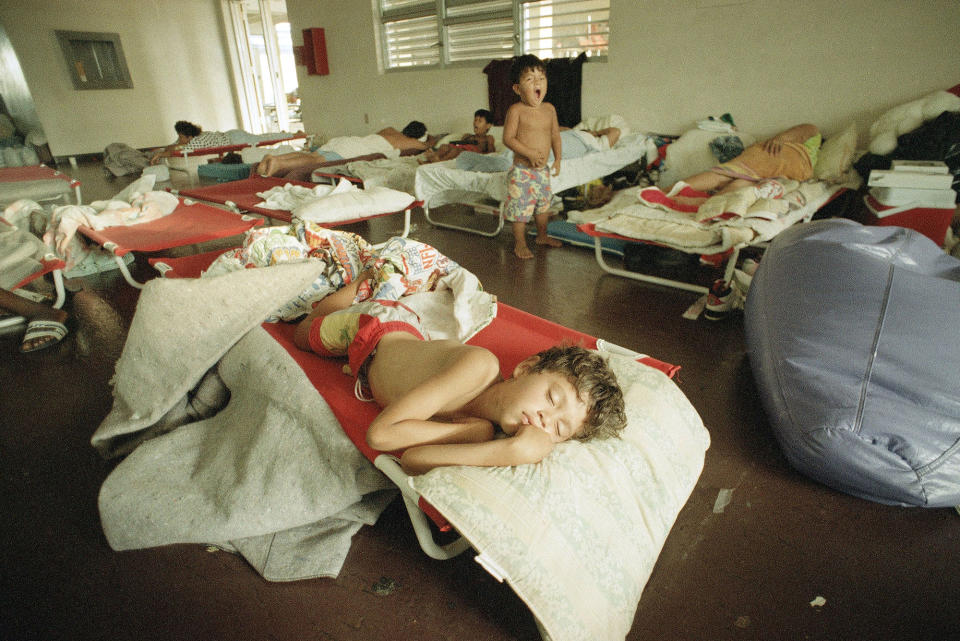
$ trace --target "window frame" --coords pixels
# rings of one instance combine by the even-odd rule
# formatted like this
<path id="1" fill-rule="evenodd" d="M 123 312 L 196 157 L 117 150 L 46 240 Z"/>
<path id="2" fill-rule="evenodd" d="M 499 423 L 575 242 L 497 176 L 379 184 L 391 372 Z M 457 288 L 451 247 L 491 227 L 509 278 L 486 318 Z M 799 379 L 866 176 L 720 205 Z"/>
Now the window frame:
<path id="1" fill-rule="evenodd" d="M 465 67 L 485 66 L 491 60 L 500 58 L 489 56 L 451 61 L 449 52 L 454 48 L 450 45 L 448 27 L 474 23 L 480 24 L 489 20 L 502 20 L 508 17 L 512 20 L 512 35 L 513 49 L 511 53 L 501 57 L 505 59 L 523 53 L 523 35 L 525 30 L 523 5 L 538 0 L 508 0 L 511 7 L 509 11 L 505 8 L 495 8 L 488 11 L 477 11 L 474 15 L 454 16 L 448 15 L 451 9 L 466 7 L 488 3 L 492 6 L 508 4 L 502 0 L 392 0 L 409 6 L 383 9 L 384 3 L 390 4 L 390 0 L 373 0 L 378 49 L 378 59 L 384 73 Z M 436 16 L 437 46 L 439 50 L 436 62 L 406 65 L 391 66 L 390 44 L 387 33 L 388 24 L 402 20 Z M 607 38 L 607 53 L 590 56 L 591 61 L 606 62 L 609 51 L 609 32 Z"/>

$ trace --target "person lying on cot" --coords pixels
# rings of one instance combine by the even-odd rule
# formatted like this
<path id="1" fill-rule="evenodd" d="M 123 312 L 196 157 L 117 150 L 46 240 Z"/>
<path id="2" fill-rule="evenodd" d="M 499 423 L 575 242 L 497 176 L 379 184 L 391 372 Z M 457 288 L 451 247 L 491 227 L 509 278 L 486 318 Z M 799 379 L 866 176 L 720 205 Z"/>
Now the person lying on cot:
<path id="1" fill-rule="evenodd" d="M 416 153 L 431 149 L 438 139 L 429 135 L 425 125 L 418 121 L 410 121 L 401 132 L 392 127 L 385 128 L 370 136 L 363 137 L 349 136 L 333 138 L 316 150 L 308 152 L 292 152 L 285 154 L 265 156 L 252 170 L 252 175 L 271 176 L 284 175 L 290 171 L 309 167 L 315 167 L 329 161 L 373 153 L 383 153 L 393 149 L 408 153 L 412 152 Z M 347 149 L 354 151 L 344 153 Z"/>
<path id="2" fill-rule="evenodd" d="M 214 131 L 203 131 L 200 126 L 190 122 L 181 120 L 175 123 L 174 128 L 178 137 L 175 142 L 156 151 L 150 160 L 150 164 L 157 164 L 162 158 L 170 156 L 179 151 L 191 151 L 211 147 L 219 147 L 240 144 L 256 144 L 265 140 L 277 140 L 289 138 L 294 135 L 286 132 L 270 132 L 263 134 L 253 134 L 239 129 L 235 129 L 224 132 Z"/>
<path id="3" fill-rule="evenodd" d="M 417 160 L 422 164 L 443 161 L 456 158 L 461 152 L 468 151 L 483 154 L 495 151 L 495 141 L 493 136 L 489 135 L 489 131 L 493 124 L 493 116 L 491 112 L 485 109 L 479 109 L 474 113 L 473 124 L 473 133 L 464 135 L 460 140 L 442 145 L 435 150 L 426 150 Z"/>
<path id="4" fill-rule="evenodd" d="M 801 181 L 812 178 L 822 137 L 817 127 L 811 124 L 800 124 L 781 132 L 766 140 L 748 147 L 738 156 L 707 171 L 687 177 L 681 181 L 694 190 L 709 194 L 727 193 L 756 183 L 762 180 L 781 177 Z"/>
<path id="5" fill-rule="evenodd" d="M 366 438 L 372 449 L 389 452 L 403 450 L 399 463 L 408 474 L 421 474 L 441 465 L 508 466 L 540 462 L 560 441 L 617 436 L 626 424 L 623 396 L 614 374 L 600 355 L 577 346 L 554 347 L 524 359 L 514 370 L 511 379 L 501 380 L 498 357 L 487 349 L 450 340 L 429 340 L 421 333 L 417 316 L 398 301 L 369 301 L 323 316 L 314 311 L 298 324 L 293 342 L 300 348 L 326 356 L 348 356 L 350 371 L 358 376 L 358 389 L 367 388 L 382 410 L 369 427 Z"/>

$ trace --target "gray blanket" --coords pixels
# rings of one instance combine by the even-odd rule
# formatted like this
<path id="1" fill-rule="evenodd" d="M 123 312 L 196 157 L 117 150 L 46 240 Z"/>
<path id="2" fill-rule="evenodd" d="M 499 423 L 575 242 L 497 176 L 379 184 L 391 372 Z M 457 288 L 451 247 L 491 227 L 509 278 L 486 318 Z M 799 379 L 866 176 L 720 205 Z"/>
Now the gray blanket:
<path id="1" fill-rule="evenodd" d="M 104 167 L 115 176 L 121 176 L 134 173 L 139 173 L 146 167 L 150 165 L 151 154 L 137 150 L 124 143 L 111 143 L 104 149 Z"/>
<path id="2" fill-rule="evenodd" d="M 339 574 L 353 535 L 363 523 L 372 524 L 393 495 L 391 483 L 350 443 L 331 411 L 291 356 L 259 324 L 271 311 L 306 287 L 319 274 L 319 263 L 304 263 L 235 272 L 209 279 L 154 279 L 144 288 L 114 379 L 114 407 L 92 437 L 92 444 L 107 457 L 131 452 L 104 481 L 99 498 L 100 519 L 109 544 L 118 551 L 177 543 L 211 543 L 240 552 L 267 580 L 291 580 Z M 409 297 L 433 337 L 456 336 L 464 340 L 492 320 L 496 300 L 480 291 L 474 276 L 465 270 L 457 270 L 443 292 Z M 214 404 L 209 417 L 188 423 L 194 399 L 219 397 L 229 402 Z M 228 394 L 203 389 L 222 382 Z"/>

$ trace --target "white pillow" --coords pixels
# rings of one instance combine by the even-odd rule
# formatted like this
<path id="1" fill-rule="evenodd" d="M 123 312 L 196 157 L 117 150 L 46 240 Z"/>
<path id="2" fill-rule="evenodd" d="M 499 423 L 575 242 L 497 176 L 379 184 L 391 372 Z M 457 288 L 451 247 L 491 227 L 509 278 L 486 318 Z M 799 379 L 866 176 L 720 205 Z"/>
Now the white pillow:
<path id="1" fill-rule="evenodd" d="M 585 118 L 573 128 L 573 129 L 595 131 L 605 129 L 611 127 L 616 127 L 620 129 L 620 136 L 623 137 L 630 133 L 630 129 L 623 117 L 617 114 Z"/>
<path id="2" fill-rule="evenodd" d="M 831 182 L 841 181 L 853 163 L 858 141 L 858 132 L 855 124 L 851 123 L 848 127 L 841 132 L 826 139 L 819 151 L 814 169 L 814 177 L 820 180 Z"/>
<path id="3" fill-rule="evenodd" d="M 292 215 L 305 221 L 327 223 L 373 216 L 403 210 L 413 202 L 414 197 L 408 193 L 382 186 L 375 186 L 365 189 L 356 189 L 342 193 L 334 193 L 312 201 L 293 210 Z"/>
<path id="4" fill-rule="evenodd" d="M 630 630 L 639 599 L 674 520 L 691 493 L 702 470 L 710 437 L 696 411 L 676 385 L 661 372 L 622 356 L 612 355 L 609 359 L 625 395 L 629 423 L 620 439 L 562 443 L 540 464 L 501 468 L 447 467 L 411 479 L 411 485 L 436 507 L 471 544 L 498 568 L 553 641 L 623 639 Z"/>

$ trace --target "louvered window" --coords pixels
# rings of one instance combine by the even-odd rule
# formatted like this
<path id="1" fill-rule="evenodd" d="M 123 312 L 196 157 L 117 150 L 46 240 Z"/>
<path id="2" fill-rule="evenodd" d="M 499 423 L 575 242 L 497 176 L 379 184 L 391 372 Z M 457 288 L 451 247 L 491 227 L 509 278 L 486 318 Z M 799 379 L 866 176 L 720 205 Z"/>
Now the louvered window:
<path id="1" fill-rule="evenodd" d="M 542 59 L 572 57 L 584 52 L 589 57 L 607 55 L 609 46 L 609 24 L 610 0 L 538 0 L 522 3 L 522 36 L 523 52 L 536 55 Z"/>
<path id="2" fill-rule="evenodd" d="M 501 58 L 508 58 L 514 55 L 516 41 L 513 16 L 514 0 L 446 0 L 444 23 L 444 34 L 446 46 L 445 62 L 484 61 Z"/>
<path id="3" fill-rule="evenodd" d="M 385 57 L 385 65 L 387 69 L 438 65 L 440 61 L 439 23 L 436 0 L 381 0 L 381 14 L 382 40 Z"/>
<path id="4" fill-rule="evenodd" d="M 479 62 L 511 57 L 520 53 L 532 53 L 542 58 L 573 57 L 584 51 L 589 56 L 607 55 L 609 45 L 609 0 L 380 0 L 381 41 L 385 67 L 391 69 Z"/>

